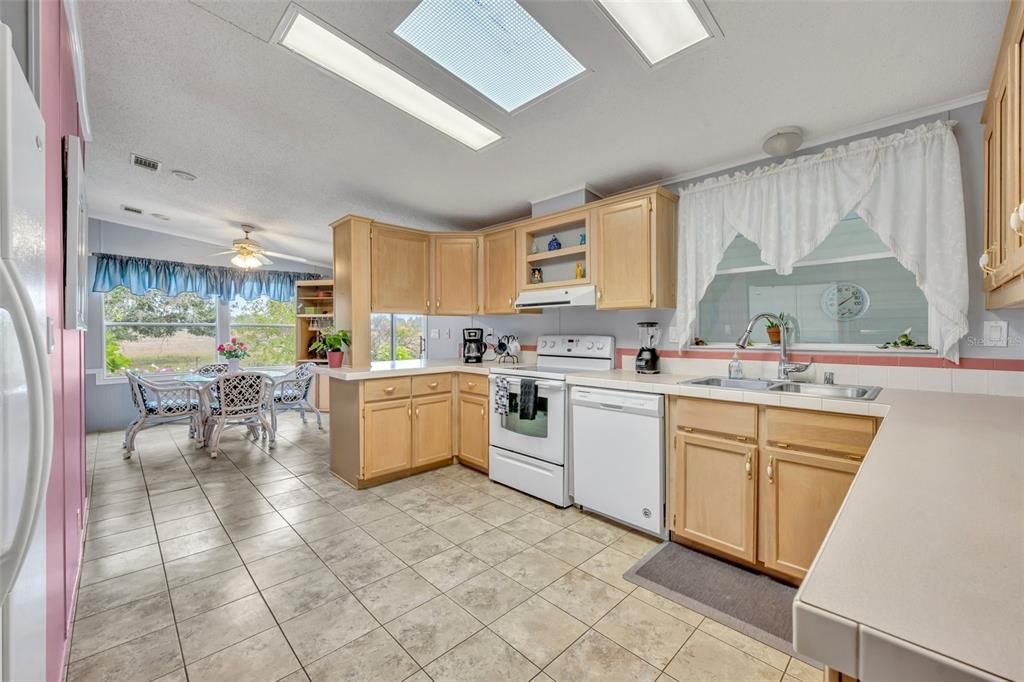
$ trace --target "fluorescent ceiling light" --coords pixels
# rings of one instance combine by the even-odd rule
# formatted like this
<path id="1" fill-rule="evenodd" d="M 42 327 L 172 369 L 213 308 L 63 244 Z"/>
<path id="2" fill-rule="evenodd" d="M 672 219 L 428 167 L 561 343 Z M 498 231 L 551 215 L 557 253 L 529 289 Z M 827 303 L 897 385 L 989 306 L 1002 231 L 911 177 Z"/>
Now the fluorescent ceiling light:
<path id="1" fill-rule="evenodd" d="M 597 0 L 633 43 L 650 64 L 654 64 L 684 49 L 712 36 L 691 5 L 687 0 Z"/>
<path id="2" fill-rule="evenodd" d="M 500 139 L 500 135 L 450 105 L 375 58 L 300 12 L 296 11 L 290 23 L 279 40 L 280 44 L 333 73 L 340 76 L 475 150 L 480 149 Z"/>
<path id="3" fill-rule="evenodd" d="M 459 2 L 448 0 L 423 0 L 395 30 L 396 34 L 438 64 L 507 111 L 512 111 L 584 72 L 583 66 L 515 0 L 474 0 Z"/>

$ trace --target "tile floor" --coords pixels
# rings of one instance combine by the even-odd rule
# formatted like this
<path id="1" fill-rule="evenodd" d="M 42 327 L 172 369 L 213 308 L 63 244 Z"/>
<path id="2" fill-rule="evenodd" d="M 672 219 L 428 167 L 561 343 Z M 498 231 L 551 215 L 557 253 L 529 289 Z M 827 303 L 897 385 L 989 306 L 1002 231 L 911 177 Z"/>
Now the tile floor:
<path id="1" fill-rule="evenodd" d="M 219 460 L 193 448 L 183 426 L 142 431 L 134 458 L 122 460 L 121 433 L 92 434 L 88 437 L 91 507 L 68 670 L 68 680 L 257 681 L 344 680 L 555 680 L 559 682 L 585 680 L 774 680 L 819 682 L 818 670 L 624 580 L 621 576 L 654 542 L 572 508 L 561 510 L 502 486 L 469 469 L 455 465 L 359 492 L 329 475 L 327 435 L 291 416 L 282 418 L 277 449 L 269 451 L 234 430 L 225 435 Z"/>

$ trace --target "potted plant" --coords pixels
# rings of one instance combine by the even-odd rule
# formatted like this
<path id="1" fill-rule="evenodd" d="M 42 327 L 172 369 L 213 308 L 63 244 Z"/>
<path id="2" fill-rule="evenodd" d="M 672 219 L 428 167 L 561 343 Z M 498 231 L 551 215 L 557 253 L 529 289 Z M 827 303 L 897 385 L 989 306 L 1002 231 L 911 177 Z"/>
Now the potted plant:
<path id="1" fill-rule="evenodd" d="M 321 331 L 319 337 L 309 348 L 317 352 L 326 352 L 329 368 L 341 368 L 344 354 L 343 349 L 349 347 L 351 343 L 351 336 L 348 330 L 326 329 Z"/>
<path id="2" fill-rule="evenodd" d="M 223 357 L 227 359 L 228 367 L 230 373 L 237 373 L 240 368 L 240 360 L 248 356 L 248 348 L 246 344 L 235 337 L 232 337 L 227 344 L 220 344 L 217 349 L 219 354 Z"/>
<path id="3" fill-rule="evenodd" d="M 778 323 L 772 319 L 768 319 L 766 322 L 766 330 L 771 344 L 776 345 L 780 344 L 780 340 L 782 329 Z M 778 317 L 779 317 L 783 324 L 787 323 L 785 313 L 779 313 Z"/>

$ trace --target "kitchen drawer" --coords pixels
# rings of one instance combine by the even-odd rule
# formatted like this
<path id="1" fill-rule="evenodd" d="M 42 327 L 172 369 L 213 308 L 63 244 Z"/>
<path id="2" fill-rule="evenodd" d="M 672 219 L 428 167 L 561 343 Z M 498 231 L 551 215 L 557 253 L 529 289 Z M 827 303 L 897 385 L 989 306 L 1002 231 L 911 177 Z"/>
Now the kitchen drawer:
<path id="1" fill-rule="evenodd" d="M 460 373 L 458 376 L 460 392 L 469 393 L 485 396 L 488 396 L 488 377 L 485 375 L 481 375 L 466 373 Z"/>
<path id="2" fill-rule="evenodd" d="M 676 428 L 687 430 L 726 434 L 741 437 L 752 441 L 757 439 L 757 405 L 678 397 L 673 397 L 671 406 L 673 422 Z"/>
<path id="3" fill-rule="evenodd" d="M 408 397 L 411 393 L 411 387 L 410 376 L 368 380 L 363 381 L 363 401 L 367 402 L 390 399 Z"/>
<path id="4" fill-rule="evenodd" d="M 411 377 L 411 386 L 413 395 L 422 395 L 446 393 L 451 392 L 452 386 L 452 376 L 449 374 L 435 374 L 433 375 L 424 375 Z"/>
<path id="5" fill-rule="evenodd" d="M 765 438 L 770 444 L 803 449 L 825 451 L 860 458 L 867 452 L 875 433 L 875 420 L 868 417 L 768 407 L 765 412 L 764 423 Z"/>

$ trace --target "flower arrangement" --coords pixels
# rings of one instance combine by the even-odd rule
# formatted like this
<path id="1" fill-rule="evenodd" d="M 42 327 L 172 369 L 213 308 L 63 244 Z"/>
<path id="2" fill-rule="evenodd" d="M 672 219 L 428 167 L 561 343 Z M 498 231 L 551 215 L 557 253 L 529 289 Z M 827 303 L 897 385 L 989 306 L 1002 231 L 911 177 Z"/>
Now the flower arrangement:
<path id="1" fill-rule="evenodd" d="M 246 358 L 249 350 L 246 344 L 233 336 L 227 344 L 220 344 L 217 349 L 219 354 L 228 359 L 236 359 L 238 360 Z"/>

